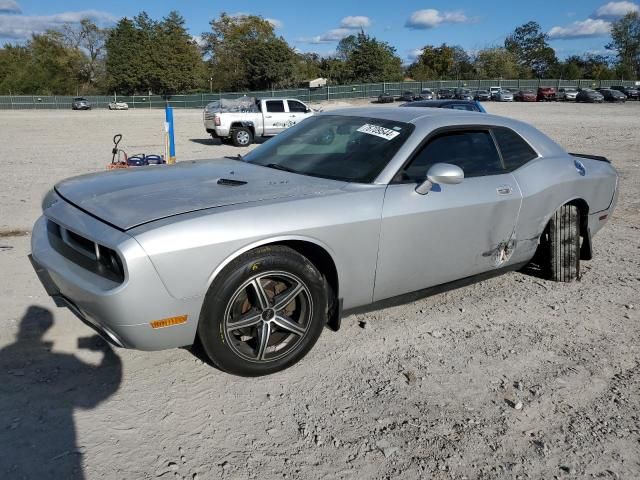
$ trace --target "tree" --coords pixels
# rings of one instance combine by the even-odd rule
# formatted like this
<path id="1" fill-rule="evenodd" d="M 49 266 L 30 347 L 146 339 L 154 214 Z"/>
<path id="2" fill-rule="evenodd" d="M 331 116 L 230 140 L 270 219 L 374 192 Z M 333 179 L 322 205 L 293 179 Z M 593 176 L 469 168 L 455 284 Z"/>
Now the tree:
<path id="1" fill-rule="evenodd" d="M 301 54 L 297 54 L 295 60 L 295 64 L 293 76 L 296 84 L 299 84 L 307 80 L 318 78 L 323 76 L 322 61 L 321 57 L 316 53 L 303 53 Z"/>
<path id="2" fill-rule="evenodd" d="M 519 67 L 516 56 L 504 48 L 498 47 L 483 49 L 478 53 L 474 64 L 477 76 L 481 78 L 495 79 L 502 78 L 514 78 L 518 77 Z"/>
<path id="3" fill-rule="evenodd" d="M 183 93 L 195 89 L 202 84 L 204 66 L 199 48 L 195 41 L 190 36 L 185 26 L 185 19 L 176 11 L 172 11 L 156 25 L 153 37 L 153 46 L 152 57 L 154 61 L 154 75 L 151 80 L 151 87 L 154 92 L 165 94 Z"/>
<path id="4" fill-rule="evenodd" d="M 617 51 L 618 64 L 616 68 L 619 76 L 629 78 L 638 78 L 640 75 L 640 14 L 637 12 L 632 12 L 627 14 L 619 20 L 613 22 L 611 30 L 611 35 L 612 41 L 606 48 Z"/>
<path id="5" fill-rule="evenodd" d="M 428 45 L 423 48 L 421 54 L 416 58 L 415 62 L 408 67 L 408 74 L 413 78 L 417 80 L 446 79 L 456 79 L 469 77 L 473 75 L 473 66 L 467 52 L 461 46 L 451 46 L 443 43 L 438 48 L 432 45 Z"/>
<path id="6" fill-rule="evenodd" d="M 553 49 L 548 44 L 548 35 L 542 31 L 540 26 L 537 22 L 531 21 L 518 27 L 505 39 L 504 46 L 507 50 L 515 56 L 519 64 L 524 75 L 528 75 L 532 74 L 539 78 L 547 76 L 552 66 L 557 63 L 557 58 Z"/>
<path id="7" fill-rule="evenodd" d="M 104 75 L 104 63 L 105 43 L 107 34 L 107 30 L 99 27 L 88 18 L 82 18 L 78 24 L 74 24 L 68 23 L 63 26 L 62 32 L 65 42 L 69 48 L 80 49 L 85 53 L 87 58 L 80 73 L 81 76 L 89 88 L 93 88 L 101 80 Z"/>
<path id="8" fill-rule="evenodd" d="M 256 59 L 251 49 L 262 47 L 266 44 L 275 42 L 279 38 L 275 35 L 273 25 L 260 16 L 250 15 L 231 16 L 223 12 L 219 18 L 210 21 L 211 31 L 203 33 L 204 51 L 210 58 L 208 62 L 212 80 L 212 86 L 218 90 L 244 90 L 257 85 L 249 78 L 250 58 Z M 270 88 L 270 80 L 282 84 L 286 78 L 271 78 L 257 83 L 258 88 Z M 271 66 L 266 65 L 262 61 L 260 71 L 277 71 L 279 67 L 275 65 Z M 270 44 L 266 49 L 271 52 L 276 51 L 281 45 Z M 294 62 L 293 57 L 287 56 L 286 61 Z M 279 61 L 270 55 L 270 61 Z"/>
<path id="9" fill-rule="evenodd" d="M 353 42 L 353 48 L 348 54 L 346 61 L 346 66 L 352 77 L 352 81 L 362 83 L 388 81 L 398 81 L 402 79 L 402 64 L 401 60 L 395 53 L 395 48 L 390 46 L 388 43 L 376 40 L 376 39 L 362 32 L 357 34 L 353 40 L 348 40 Z"/>
<path id="10" fill-rule="evenodd" d="M 253 46 L 247 53 L 246 58 L 247 62 L 246 69 L 248 88 L 256 90 L 267 88 L 279 88 L 290 86 L 293 82 L 293 78 L 295 66 L 295 54 L 283 38 L 271 38 L 264 42 L 255 42 Z"/>
<path id="11" fill-rule="evenodd" d="M 199 48 L 186 30 L 184 18 L 176 11 L 172 11 L 159 22 L 150 18 L 146 12 L 142 12 L 131 20 L 124 18 L 110 31 L 106 43 L 108 54 L 106 59 L 107 83 L 108 90 L 126 94 L 150 91 L 161 94 L 172 94 L 192 90 L 203 84 L 203 64 Z"/>
<path id="12" fill-rule="evenodd" d="M 109 90 L 128 95 L 150 89 L 145 73 L 147 61 L 149 54 L 149 42 L 143 38 L 144 33 L 140 30 L 134 21 L 124 17 L 109 33 L 106 43 L 107 52 L 106 65 L 106 83 Z"/>

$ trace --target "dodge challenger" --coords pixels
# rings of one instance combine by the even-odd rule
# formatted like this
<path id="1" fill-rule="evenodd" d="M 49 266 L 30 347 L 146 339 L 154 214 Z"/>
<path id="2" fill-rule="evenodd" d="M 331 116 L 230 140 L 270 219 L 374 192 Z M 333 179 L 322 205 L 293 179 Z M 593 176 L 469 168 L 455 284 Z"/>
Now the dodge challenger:
<path id="1" fill-rule="evenodd" d="M 618 175 L 607 158 L 569 153 L 530 125 L 507 118 L 446 109 L 368 107 L 325 112 L 307 119 L 241 157 L 182 162 L 172 166 L 119 170 L 79 176 L 58 183 L 43 199 L 43 213 L 33 227 L 31 261 L 44 287 L 58 305 L 67 307 L 116 346 L 146 350 L 189 346 L 198 342 L 213 365 L 234 375 L 255 376 L 277 372 L 301 360 L 314 345 L 325 326 L 337 331 L 342 316 L 357 308 L 374 308 L 385 300 L 521 268 L 535 258 L 551 280 L 566 282 L 580 278 L 580 262 L 592 258 L 592 239 L 607 221 L 617 202 Z"/>

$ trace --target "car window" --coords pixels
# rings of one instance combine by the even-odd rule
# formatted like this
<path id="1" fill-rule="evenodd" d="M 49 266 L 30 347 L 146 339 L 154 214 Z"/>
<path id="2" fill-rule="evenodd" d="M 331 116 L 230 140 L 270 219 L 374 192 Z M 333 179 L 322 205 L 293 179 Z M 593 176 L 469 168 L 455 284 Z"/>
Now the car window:
<path id="1" fill-rule="evenodd" d="M 267 112 L 275 112 L 273 113 L 281 112 L 285 112 L 284 106 L 284 102 L 281 100 L 268 100 L 270 101 L 266 101 L 266 104 Z"/>
<path id="2" fill-rule="evenodd" d="M 288 100 L 289 111 L 291 112 L 302 113 L 306 113 L 307 109 L 305 105 L 300 102 L 292 100 Z"/>
<path id="3" fill-rule="evenodd" d="M 475 110 L 471 105 L 453 104 L 447 107 L 451 109 L 470 111 L 475 111 Z"/>
<path id="4" fill-rule="evenodd" d="M 402 176 L 404 181 L 423 181 L 430 166 L 436 163 L 447 163 L 456 165 L 463 169 L 466 178 L 498 174 L 504 173 L 498 152 L 490 133 L 485 130 L 471 130 L 469 131 L 456 131 L 439 134 L 428 142 L 405 169 Z"/>
<path id="5" fill-rule="evenodd" d="M 378 175 L 406 140 L 414 129 L 414 125 L 395 121 L 376 118 L 334 115 L 320 115 L 309 117 L 253 150 L 241 159 L 250 163 L 287 170 L 302 174 L 351 182 L 369 183 Z"/>
<path id="6" fill-rule="evenodd" d="M 512 130 L 504 127 L 496 127 L 493 131 L 502 155 L 506 170 L 513 171 L 538 156 L 534 150 L 530 146 L 522 137 Z"/>

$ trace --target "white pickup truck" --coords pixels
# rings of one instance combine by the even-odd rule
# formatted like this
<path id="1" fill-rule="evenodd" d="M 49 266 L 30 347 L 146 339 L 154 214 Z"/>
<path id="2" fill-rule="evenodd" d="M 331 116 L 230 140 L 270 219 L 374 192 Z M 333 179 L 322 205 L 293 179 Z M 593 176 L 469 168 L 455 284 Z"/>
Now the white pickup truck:
<path id="1" fill-rule="evenodd" d="M 231 100 L 223 99 L 209 103 L 205 108 L 203 114 L 203 120 L 205 129 L 213 138 L 230 139 L 235 146 L 249 146 L 257 136 L 274 136 L 304 119 L 314 114 L 313 110 L 301 101 L 294 99 L 285 99 L 273 98 L 257 100 L 251 96 Z"/>

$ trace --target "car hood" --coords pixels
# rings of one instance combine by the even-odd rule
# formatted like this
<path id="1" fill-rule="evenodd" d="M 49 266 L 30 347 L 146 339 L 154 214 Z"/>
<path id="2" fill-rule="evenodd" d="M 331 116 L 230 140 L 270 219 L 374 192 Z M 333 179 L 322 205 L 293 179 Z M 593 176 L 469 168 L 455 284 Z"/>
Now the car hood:
<path id="1" fill-rule="evenodd" d="M 146 223 L 185 213 L 219 207 L 280 199 L 330 194 L 339 192 L 347 183 L 296 174 L 229 159 L 201 161 L 188 161 L 169 166 L 145 166 L 84 175 L 63 181 L 56 185 L 55 190 L 65 200 L 86 212 L 122 230 L 127 230 Z"/>

